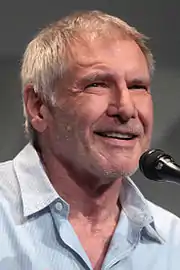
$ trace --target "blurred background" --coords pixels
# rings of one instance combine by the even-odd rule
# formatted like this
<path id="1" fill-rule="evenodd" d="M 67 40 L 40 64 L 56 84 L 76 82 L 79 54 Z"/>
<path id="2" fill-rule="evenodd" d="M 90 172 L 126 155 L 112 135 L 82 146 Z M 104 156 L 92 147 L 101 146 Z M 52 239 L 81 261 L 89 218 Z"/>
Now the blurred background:
<path id="1" fill-rule="evenodd" d="M 26 46 L 39 29 L 74 10 L 87 9 L 98 9 L 120 17 L 150 37 L 150 46 L 153 51 L 157 63 L 152 88 L 154 102 L 155 118 L 154 131 L 152 147 L 161 148 L 169 153 L 175 158 L 176 162 L 180 164 L 180 60 L 180 34 L 179 32 L 180 20 L 179 12 L 180 8 L 180 1 L 176 0 L 153 0 L 149 1 L 141 0 L 94 0 L 88 1 L 78 0 L 74 1 L 70 0 L 62 1 L 35 0 L 27 1 L 19 0 L 14 2 L 11 0 L 1 1 L 0 12 L 0 116 L 1 130 L 0 134 L 1 138 L 0 143 L 0 162 L 14 157 L 18 152 L 26 143 L 23 128 L 23 119 L 19 73 L 21 57 Z M 146 180 L 138 171 L 133 178 L 144 194 L 148 199 L 154 202 L 180 216 L 180 186 L 167 183 L 160 184 Z"/>

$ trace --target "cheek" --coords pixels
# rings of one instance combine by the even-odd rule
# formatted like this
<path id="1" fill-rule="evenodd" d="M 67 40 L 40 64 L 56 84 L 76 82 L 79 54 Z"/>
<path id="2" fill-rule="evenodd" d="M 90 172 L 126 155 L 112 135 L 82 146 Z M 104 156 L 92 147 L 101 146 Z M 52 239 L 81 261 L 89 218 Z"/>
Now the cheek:
<path id="1" fill-rule="evenodd" d="M 108 94 L 106 93 L 99 95 L 92 93 L 93 94 L 88 94 L 84 96 L 81 100 L 81 101 L 79 105 L 80 108 L 83 113 L 98 113 L 99 111 L 100 115 L 107 107 L 108 102 L 109 104 Z"/>
<path id="2" fill-rule="evenodd" d="M 95 122 L 99 121 L 98 120 L 104 113 L 107 109 L 108 103 L 106 96 L 88 95 L 85 98 L 85 96 L 78 102 L 78 106 L 76 106 L 75 111 L 76 111 L 76 115 L 80 122 L 84 123 L 86 125 L 92 126 Z"/>
<path id="3" fill-rule="evenodd" d="M 87 140 L 85 139 L 88 135 L 92 127 L 98 120 L 106 110 L 108 101 L 106 95 L 99 96 L 94 94 L 86 94 L 84 93 L 75 98 L 73 97 L 68 99 L 68 102 L 61 103 L 55 113 L 55 126 L 56 132 L 59 137 L 68 137 L 69 141 L 76 138 L 76 140 Z"/>

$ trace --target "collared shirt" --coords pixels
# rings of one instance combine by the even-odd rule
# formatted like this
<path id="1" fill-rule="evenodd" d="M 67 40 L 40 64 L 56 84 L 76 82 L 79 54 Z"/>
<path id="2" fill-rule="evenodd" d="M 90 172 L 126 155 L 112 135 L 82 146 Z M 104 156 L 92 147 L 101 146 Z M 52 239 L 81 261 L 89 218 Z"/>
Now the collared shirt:
<path id="1" fill-rule="evenodd" d="M 38 155 L 32 145 L 28 144 L 12 161 L 5 162 L 0 164 L 0 270 L 74 270 L 93 269 L 89 259 L 83 248 L 68 219 L 70 206 L 59 196 L 51 184 L 44 170 Z M 174 215 L 151 203 L 146 200 L 132 181 L 128 178 L 123 181 L 120 193 L 120 197 L 122 208 L 121 214 L 102 267 L 102 269 L 137 270 L 180 270 L 180 220 Z"/>

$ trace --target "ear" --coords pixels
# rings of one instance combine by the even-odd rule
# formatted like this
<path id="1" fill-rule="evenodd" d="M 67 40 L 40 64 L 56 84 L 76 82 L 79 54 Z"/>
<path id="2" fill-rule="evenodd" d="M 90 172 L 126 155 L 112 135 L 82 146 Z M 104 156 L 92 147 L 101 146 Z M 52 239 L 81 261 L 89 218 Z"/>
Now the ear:
<path id="1" fill-rule="evenodd" d="M 35 130 L 41 133 L 47 128 L 47 116 L 46 118 L 47 112 L 45 111 L 49 110 L 47 108 L 40 98 L 35 92 L 33 86 L 34 85 L 27 85 L 25 89 L 24 90 L 23 99 L 24 97 L 24 104 L 26 109 L 27 115 L 32 126 Z"/>

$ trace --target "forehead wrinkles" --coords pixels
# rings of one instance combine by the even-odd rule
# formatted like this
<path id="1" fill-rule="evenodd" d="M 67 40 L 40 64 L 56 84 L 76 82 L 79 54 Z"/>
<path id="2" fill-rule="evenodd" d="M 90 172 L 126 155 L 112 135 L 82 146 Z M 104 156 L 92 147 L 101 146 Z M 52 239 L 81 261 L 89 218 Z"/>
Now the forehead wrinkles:
<path id="1" fill-rule="evenodd" d="M 126 34 L 126 36 L 118 31 L 116 31 L 116 35 L 111 34 L 96 36 L 92 38 L 92 35 L 87 35 L 87 33 L 82 33 L 78 35 L 80 36 L 74 36 L 67 45 L 69 48 L 67 56 L 69 64 L 71 65 L 76 64 L 80 66 L 82 65 L 85 66 L 87 65 L 87 57 L 89 61 L 89 62 L 93 61 L 96 56 L 97 59 L 97 50 L 99 49 L 104 51 L 106 50 L 108 51 L 110 47 L 116 47 L 116 50 L 121 50 L 121 42 L 126 41 L 132 41 L 133 43 L 133 39 L 129 37 Z"/>
<path id="2" fill-rule="evenodd" d="M 76 43 L 73 47 L 72 56 L 72 60 L 70 63 L 69 70 L 72 76 L 76 74 L 77 76 L 82 74 L 81 72 L 85 73 L 92 69 L 99 71 L 117 72 L 119 75 L 123 75 L 125 70 L 129 71 L 131 73 L 142 73 L 142 72 L 148 76 L 149 72 L 148 71 L 148 67 L 147 62 L 143 53 L 136 42 L 132 40 L 125 40 L 127 39 L 120 40 L 116 40 L 116 42 L 110 41 L 109 40 L 105 43 L 106 39 L 104 40 L 100 40 L 92 42 L 87 45 L 87 42 L 82 44 Z"/>
<path id="3" fill-rule="evenodd" d="M 76 42 L 73 44 L 71 44 L 71 49 L 69 63 L 73 65 L 76 65 L 84 67 L 93 65 L 94 61 L 97 61 L 97 65 L 100 61 L 101 62 L 106 60 L 106 55 L 111 61 L 111 58 L 115 57 L 119 57 L 120 60 L 123 59 L 124 53 L 123 51 L 125 51 L 125 56 L 127 57 L 138 58 L 142 58 L 142 56 L 146 62 L 146 60 L 144 54 L 139 46 L 134 40 L 130 39 L 122 39 L 118 40 L 118 39 L 114 40 L 98 38 L 98 39 L 94 41 L 90 41 L 84 40 L 84 42 Z M 128 52 L 126 51 L 129 50 Z"/>

